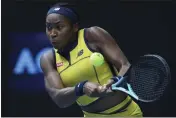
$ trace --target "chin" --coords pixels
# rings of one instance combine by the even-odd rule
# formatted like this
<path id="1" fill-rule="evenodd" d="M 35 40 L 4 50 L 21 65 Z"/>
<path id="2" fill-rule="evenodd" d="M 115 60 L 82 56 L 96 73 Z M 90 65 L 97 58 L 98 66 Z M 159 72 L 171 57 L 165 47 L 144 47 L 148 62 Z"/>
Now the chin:
<path id="1" fill-rule="evenodd" d="M 63 49 L 63 46 L 53 46 L 54 48 L 58 50 Z"/>
<path id="2" fill-rule="evenodd" d="M 61 45 L 62 44 L 58 45 L 53 45 L 54 48 L 59 50 L 65 48 L 67 46 L 63 44 Z"/>
<path id="3" fill-rule="evenodd" d="M 58 49 L 59 49 L 59 46 L 53 45 L 52 44 L 53 48 Z"/>

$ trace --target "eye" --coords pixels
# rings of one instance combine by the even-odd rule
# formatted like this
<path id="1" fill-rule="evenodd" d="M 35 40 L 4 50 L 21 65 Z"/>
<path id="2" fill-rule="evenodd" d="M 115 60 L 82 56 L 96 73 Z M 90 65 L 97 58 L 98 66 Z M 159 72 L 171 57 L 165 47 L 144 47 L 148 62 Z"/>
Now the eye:
<path id="1" fill-rule="evenodd" d="M 62 25 L 58 25 L 57 28 L 58 29 L 60 30 L 61 29 L 65 26 Z"/>
<path id="2" fill-rule="evenodd" d="M 49 31 L 53 29 L 51 28 L 53 27 L 49 26 L 47 28 Z"/>
<path id="3" fill-rule="evenodd" d="M 49 31 L 53 29 L 51 28 L 53 28 L 51 24 L 47 23 L 46 24 L 47 31 L 48 29 Z"/>

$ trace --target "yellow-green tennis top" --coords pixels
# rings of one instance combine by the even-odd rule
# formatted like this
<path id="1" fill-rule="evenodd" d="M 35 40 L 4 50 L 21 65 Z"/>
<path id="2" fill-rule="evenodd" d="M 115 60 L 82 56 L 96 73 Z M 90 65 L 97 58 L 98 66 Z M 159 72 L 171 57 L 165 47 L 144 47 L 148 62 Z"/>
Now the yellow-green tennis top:
<path id="1" fill-rule="evenodd" d="M 86 42 L 86 40 L 84 36 L 85 32 L 85 29 L 81 29 L 78 33 L 78 43 L 76 47 L 70 51 L 70 60 L 65 59 L 64 57 L 60 55 L 56 49 L 55 50 L 55 54 L 57 70 L 60 75 L 61 78 L 65 87 L 72 87 L 82 81 L 89 80 L 87 81 L 98 83 L 102 85 L 107 83 L 110 78 L 113 77 L 113 73 L 117 74 L 117 72 L 115 68 L 111 65 L 108 64 L 106 60 L 105 61 L 102 65 L 97 67 L 93 66 L 90 62 L 90 57 L 93 52 L 88 46 Z M 78 105 L 83 106 L 87 105 L 98 99 L 99 98 L 93 98 L 85 95 L 80 97 L 77 100 Z"/>

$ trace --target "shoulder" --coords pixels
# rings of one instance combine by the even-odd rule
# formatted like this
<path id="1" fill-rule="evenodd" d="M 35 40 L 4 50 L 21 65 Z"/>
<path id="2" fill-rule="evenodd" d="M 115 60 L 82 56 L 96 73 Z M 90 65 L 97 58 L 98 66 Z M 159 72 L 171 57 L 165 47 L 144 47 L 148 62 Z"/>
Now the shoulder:
<path id="1" fill-rule="evenodd" d="M 98 26 L 93 26 L 86 29 L 91 33 L 95 33 L 101 31 L 99 32 L 106 31 L 104 29 Z"/>
<path id="2" fill-rule="evenodd" d="M 86 32 L 85 36 L 89 42 L 98 42 L 96 41 L 101 42 L 103 42 L 107 40 L 107 38 L 108 40 L 110 36 L 112 38 L 110 34 L 104 29 L 100 27 L 96 26 L 91 26 L 93 27 L 86 28 Z"/>
<path id="3" fill-rule="evenodd" d="M 54 52 L 53 51 L 55 50 L 52 49 L 50 50 L 49 50 L 42 54 L 41 59 L 42 60 L 53 60 L 54 58 Z"/>
<path id="4" fill-rule="evenodd" d="M 93 27 L 86 28 L 86 36 L 85 34 L 86 38 L 91 38 L 99 35 L 99 34 L 104 32 L 105 30 L 103 28 L 96 26 L 91 26 Z"/>
<path id="5" fill-rule="evenodd" d="M 93 27 L 86 28 L 86 31 L 85 36 L 87 40 L 89 43 L 93 43 L 97 45 L 97 46 L 102 48 L 102 44 L 107 44 L 109 42 L 116 43 L 113 41 L 115 41 L 113 37 L 107 32 L 109 31 L 106 31 L 106 30 L 102 28 L 97 26 L 93 26 Z"/>
<path id="6" fill-rule="evenodd" d="M 41 56 L 40 61 L 41 68 L 45 67 L 49 65 L 53 65 L 54 63 L 54 57 L 55 59 L 54 50 L 52 49 L 47 51 Z"/>

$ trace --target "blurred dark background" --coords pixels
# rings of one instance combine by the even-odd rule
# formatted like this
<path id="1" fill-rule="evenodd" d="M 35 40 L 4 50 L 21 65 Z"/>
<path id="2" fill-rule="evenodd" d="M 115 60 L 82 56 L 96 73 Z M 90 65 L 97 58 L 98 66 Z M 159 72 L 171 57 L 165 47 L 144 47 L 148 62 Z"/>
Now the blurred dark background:
<path id="1" fill-rule="evenodd" d="M 39 58 L 42 53 L 51 48 L 51 46 L 46 37 L 45 32 L 45 15 L 50 6 L 58 2 L 56 1 L 48 0 L 39 0 L 35 1 L 31 0 L 20 0 L 16 1 L 4 0 L 2 3 L 2 50 L 2 97 L 2 116 L 32 117 L 33 116 L 47 117 L 82 116 L 82 113 L 76 104 L 68 108 L 62 109 L 58 108 L 50 98 L 44 89 L 43 78 L 39 65 Z M 107 30 L 117 41 L 123 51 L 130 61 L 134 60 L 141 55 L 149 53 L 159 54 L 166 59 L 170 66 L 172 75 L 171 83 L 167 89 L 164 96 L 157 102 L 147 104 L 138 102 L 144 112 L 144 116 L 156 116 L 161 117 L 168 116 L 176 116 L 175 110 L 176 100 L 176 92 L 174 91 L 176 84 L 175 76 L 176 78 L 176 56 L 175 52 L 176 50 L 174 41 L 176 32 L 175 28 L 176 24 L 176 14 L 175 5 L 173 2 L 161 1 L 157 1 L 153 2 L 149 1 L 130 1 L 102 0 L 64 0 L 66 1 L 74 3 L 76 2 L 81 21 L 80 27 L 83 28 L 93 26 L 98 26 Z"/>

